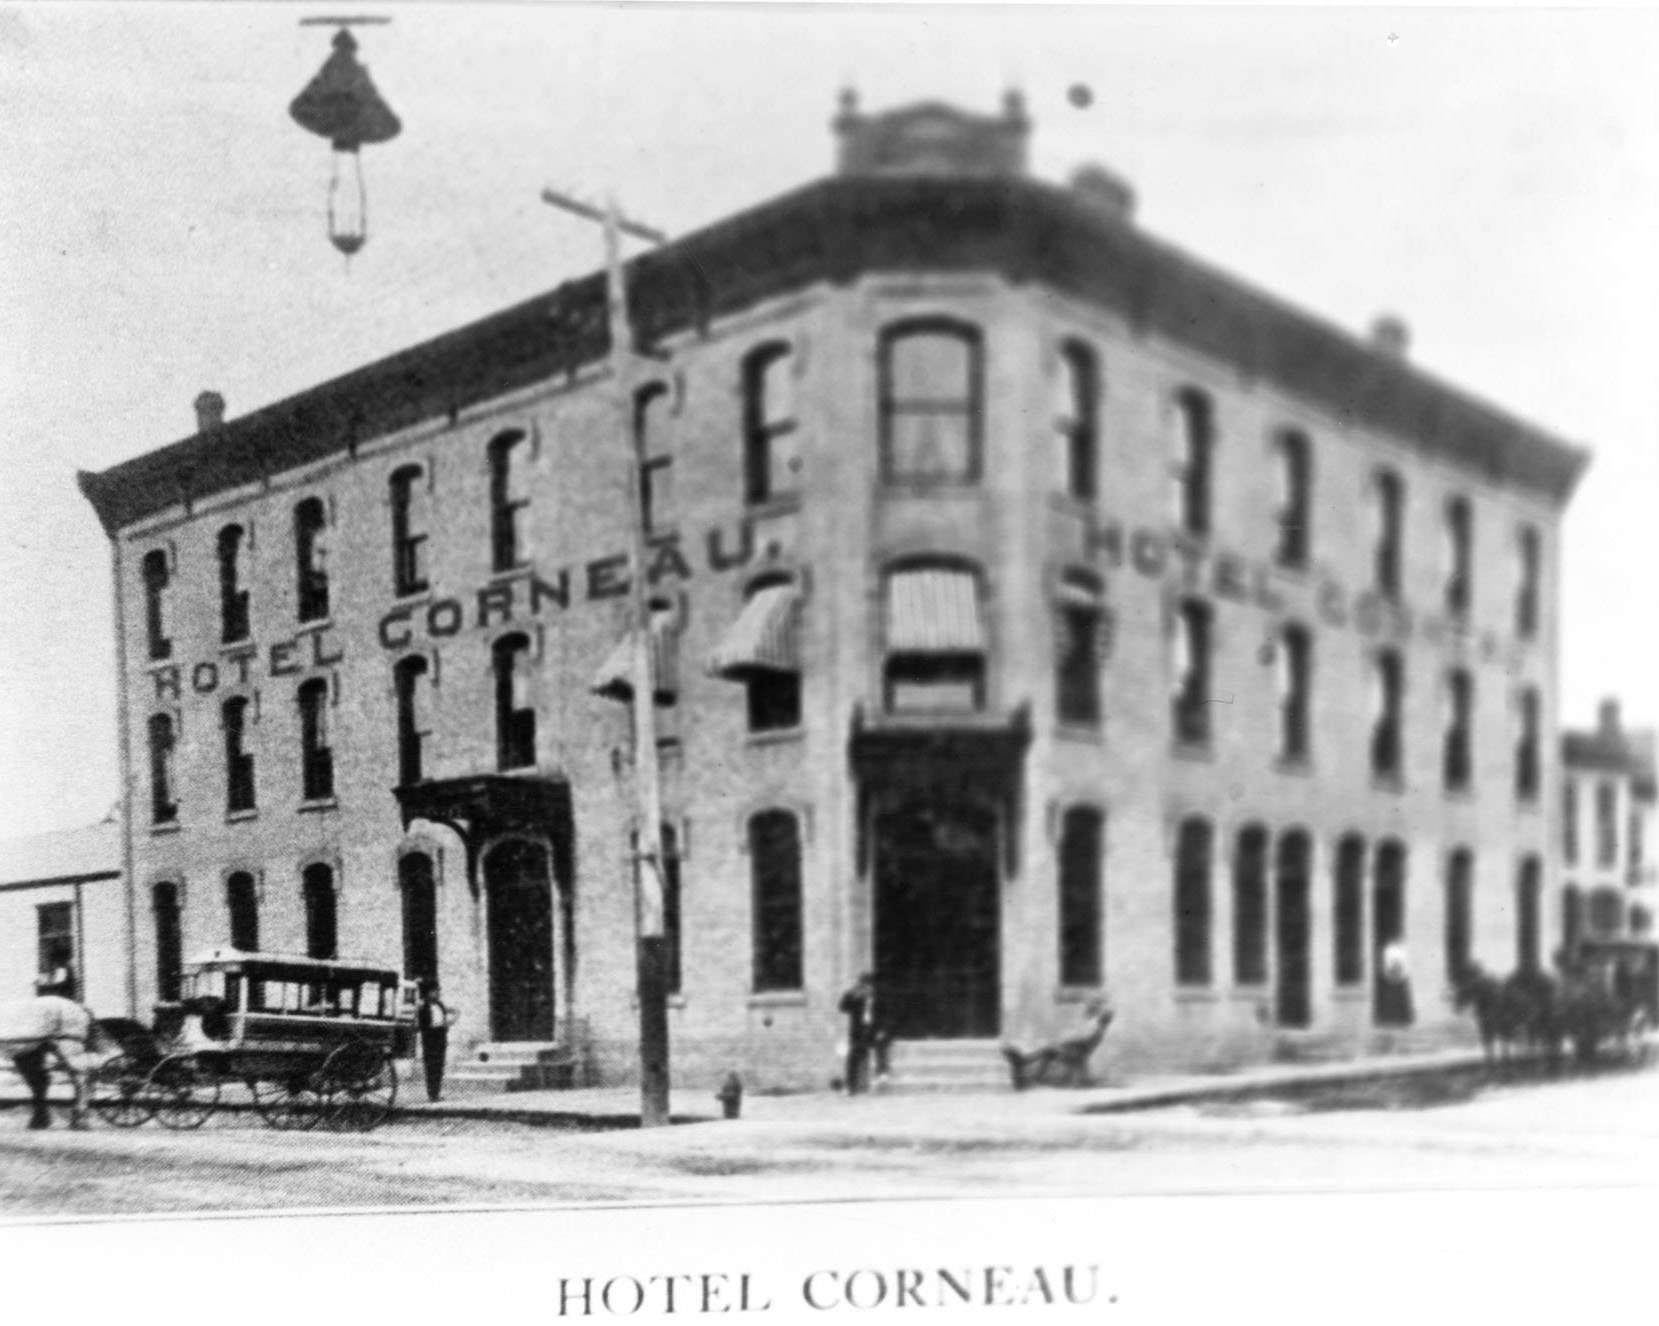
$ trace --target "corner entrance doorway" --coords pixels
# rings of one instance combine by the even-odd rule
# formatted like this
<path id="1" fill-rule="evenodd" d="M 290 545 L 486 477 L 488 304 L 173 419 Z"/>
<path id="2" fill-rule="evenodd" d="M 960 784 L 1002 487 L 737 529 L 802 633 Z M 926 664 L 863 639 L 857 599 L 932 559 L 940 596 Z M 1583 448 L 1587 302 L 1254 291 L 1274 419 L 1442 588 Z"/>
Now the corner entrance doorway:
<path id="1" fill-rule="evenodd" d="M 1285 1028 L 1305 1028 L 1311 1024 L 1310 900 L 1311 850 L 1308 836 L 1299 832 L 1284 835 L 1278 843 L 1275 881 L 1276 1023 Z"/>
<path id="2" fill-rule="evenodd" d="M 488 915 L 488 948 L 492 1039 L 499 1041 L 553 1041 L 555 1023 L 553 901 L 548 854 L 540 845 L 510 838 L 490 851 L 484 862 Z"/>
<path id="3" fill-rule="evenodd" d="M 1000 916 L 997 815 L 992 810 L 958 802 L 916 798 L 885 808 L 876 815 L 874 825 L 874 960 L 882 1019 L 897 1038 L 971 1038 L 997 1035 L 1000 1021 Z"/>

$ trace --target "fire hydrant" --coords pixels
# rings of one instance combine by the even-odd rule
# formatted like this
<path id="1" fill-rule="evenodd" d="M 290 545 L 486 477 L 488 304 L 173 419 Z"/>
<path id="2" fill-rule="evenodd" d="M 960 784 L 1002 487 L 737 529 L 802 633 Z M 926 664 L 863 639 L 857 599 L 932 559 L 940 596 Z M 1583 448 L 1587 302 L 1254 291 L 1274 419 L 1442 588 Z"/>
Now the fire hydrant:
<path id="1" fill-rule="evenodd" d="M 715 1097 L 723 1106 L 723 1117 L 727 1119 L 737 1119 L 740 1115 L 743 1092 L 743 1086 L 739 1077 L 735 1072 L 729 1073 Z"/>

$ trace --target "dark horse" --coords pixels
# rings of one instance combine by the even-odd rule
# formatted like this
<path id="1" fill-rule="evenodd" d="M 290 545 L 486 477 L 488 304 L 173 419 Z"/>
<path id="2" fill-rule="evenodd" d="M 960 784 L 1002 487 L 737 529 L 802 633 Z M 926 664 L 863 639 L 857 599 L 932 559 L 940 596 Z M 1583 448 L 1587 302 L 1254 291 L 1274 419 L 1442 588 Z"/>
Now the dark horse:
<path id="1" fill-rule="evenodd" d="M 1545 972 L 1521 970 L 1501 979 L 1485 971 L 1476 964 L 1467 965 L 1456 981 L 1454 1005 L 1458 1010 L 1472 1009 L 1487 1063 L 1510 1063 L 1517 1045 L 1544 1054 L 1552 1064 L 1557 1061 L 1564 1028 L 1564 1011 L 1559 984 Z"/>
<path id="2" fill-rule="evenodd" d="M 74 1090 L 71 1112 L 71 1128 L 84 1128 L 88 1091 L 88 1054 L 102 1043 L 92 1013 L 82 1005 L 61 995 L 44 994 L 0 1006 L 0 1052 L 6 1052 L 30 1091 L 32 1113 L 28 1127 L 35 1130 L 51 1127 L 51 1116 L 47 1103 L 52 1063 L 60 1065 L 68 1075 Z"/>

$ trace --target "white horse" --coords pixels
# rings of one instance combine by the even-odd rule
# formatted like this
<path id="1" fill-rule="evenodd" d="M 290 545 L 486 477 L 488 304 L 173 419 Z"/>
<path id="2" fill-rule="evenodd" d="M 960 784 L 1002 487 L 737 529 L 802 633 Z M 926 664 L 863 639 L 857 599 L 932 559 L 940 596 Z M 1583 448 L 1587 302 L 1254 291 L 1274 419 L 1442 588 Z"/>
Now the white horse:
<path id="1" fill-rule="evenodd" d="M 30 1090 L 33 1110 L 28 1128 L 44 1129 L 52 1125 L 47 1099 L 53 1060 L 64 1069 L 73 1088 L 71 1128 L 84 1129 L 88 1098 L 88 1074 L 96 1061 L 93 1056 L 101 1042 L 92 1012 L 82 1005 L 60 995 L 45 994 L 0 1005 L 0 1052 L 7 1053 Z"/>

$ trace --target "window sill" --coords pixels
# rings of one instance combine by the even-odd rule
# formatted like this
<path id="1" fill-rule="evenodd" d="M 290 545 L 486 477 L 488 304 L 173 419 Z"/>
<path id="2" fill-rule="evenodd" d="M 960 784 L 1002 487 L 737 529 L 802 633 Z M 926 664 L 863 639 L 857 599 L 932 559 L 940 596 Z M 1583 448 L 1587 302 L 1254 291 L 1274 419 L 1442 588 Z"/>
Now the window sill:
<path id="1" fill-rule="evenodd" d="M 152 823 L 150 830 L 151 836 L 164 836 L 178 833 L 182 831 L 182 823 L 175 819 L 158 823 Z"/>
<path id="2" fill-rule="evenodd" d="M 670 993 L 665 998 L 665 1004 L 667 1008 L 675 1010 L 683 1010 L 686 1006 L 686 996 L 682 993 Z M 631 1006 L 634 1011 L 638 1011 L 639 1005 L 638 991 L 631 993 Z"/>
<path id="3" fill-rule="evenodd" d="M 530 578 L 534 575 L 535 567 L 532 562 L 522 562 L 510 567 L 492 570 L 489 577 L 489 584 L 508 583 Z"/>
<path id="4" fill-rule="evenodd" d="M 1276 574 L 1290 578 L 1299 583 L 1304 583 L 1313 577 L 1314 571 L 1311 558 L 1295 562 L 1283 561 L 1275 557 L 1268 562 L 1268 569 Z"/>
<path id="5" fill-rule="evenodd" d="M 1097 497 L 1084 498 L 1064 491 L 1052 491 L 1048 496 L 1048 505 L 1050 509 L 1069 516 L 1086 519 L 1095 516 L 1098 512 L 1099 503 Z"/>
<path id="6" fill-rule="evenodd" d="M 1523 797 L 1517 795 L 1516 806 L 1519 811 L 1530 813 L 1536 813 L 1540 810 L 1541 799 L 1535 795 Z"/>
<path id="7" fill-rule="evenodd" d="M 334 624 L 331 616 L 299 622 L 294 629 L 296 637 L 324 631 L 331 629 Z"/>
<path id="8" fill-rule="evenodd" d="M 174 665 L 175 661 L 170 653 L 161 657 L 151 657 L 146 660 L 145 667 L 152 672 L 160 668 Z"/>
<path id="9" fill-rule="evenodd" d="M 1305 757 L 1289 758 L 1280 757 L 1274 761 L 1274 770 L 1281 775 L 1306 778 L 1314 776 L 1315 770 L 1310 759 Z"/>
<path id="10" fill-rule="evenodd" d="M 1247 983 L 1235 982 L 1228 992 L 1229 1000 L 1241 1002 L 1256 1002 L 1269 998 L 1270 986 L 1265 979 L 1258 983 Z"/>
<path id="11" fill-rule="evenodd" d="M 1216 1004 L 1220 998 L 1214 988 L 1195 986 L 1177 986 L 1174 992 L 1174 999 L 1177 1004 L 1191 1004 L 1195 1005 Z"/>
<path id="12" fill-rule="evenodd" d="M 1472 784 L 1462 784 L 1455 786 L 1448 786 L 1443 789 L 1445 798 L 1449 801 L 1466 804 L 1474 803 L 1475 797 L 1475 791 Z"/>
<path id="13" fill-rule="evenodd" d="M 394 589 L 394 607 L 401 609 L 414 609 L 433 600 L 434 592 L 430 584 L 426 584 L 419 587 L 401 591 Z"/>
<path id="14" fill-rule="evenodd" d="M 777 991 L 751 992 L 746 1002 L 749 1008 L 760 1008 L 807 1007 L 808 1001 L 805 991 L 795 990 L 781 990 Z"/>
<path id="15" fill-rule="evenodd" d="M 765 746 L 790 743 L 803 739 L 805 732 L 802 726 L 797 725 L 789 728 L 748 731 L 746 735 L 746 746 Z"/>
<path id="16" fill-rule="evenodd" d="M 1396 774 L 1372 774 L 1371 781 L 1372 790 L 1397 795 L 1403 794 L 1405 787 L 1403 778 Z"/>
<path id="17" fill-rule="evenodd" d="M 340 807 L 336 796 L 315 798 L 303 801 L 298 807 L 299 813 L 323 813 L 337 811 Z"/>
<path id="18" fill-rule="evenodd" d="M 257 820 L 259 813 L 257 807 L 241 810 L 227 811 L 224 820 L 228 824 Z"/>
<path id="19" fill-rule="evenodd" d="M 223 657 L 232 657 L 257 653 L 258 647 L 250 635 L 231 641 L 221 641 L 219 652 Z"/>
<path id="20" fill-rule="evenodd" d="M 1209 763 L 1214 761 L 1215 755 L 1212 745 L 1208 742 L 1187 742 L 1177 741 L 1171 744 L 1170 752 L 1175 758 L 1194 762 Z"/>
<path id="21" fill-rule="evenodd" d="M 1069 722 L 1062 719 L 1057 721 L 1055 729 L 1055 739 L 1095 745 L 1104 744 L 1105 735 L 1101 724 L 1087 724 L 1076 722 Z"/>
<path id="22" fill-rule="evenodd" d="M 1370 998 L 1370 990 L 1361 984 L 1353 986 L 1341 986 L 1334 988 L 1331 992 L 1331 996 L 1334 1001 L 1350 1004 L 1359 1004 L 1368 1002 Z"/>
<path id="23" fill-rule="evenodd" d="M 762 500 L 745 504 L 744 513 L 747 518 L 762 519 L 796 513 L 802 508 L 802 495 L 797 491 L 770 496 Z"/>
<path id="24" fill-rule="evenodd" d="M 1067 1006 L 1082 1005 L 1098 999 L 1106 999 L 1103 987 L 1092 985 L 1088 986 L 1060 985 L 1054 992 L 1053 1002 L 1058 1005 Z"/>
<path id="25" fill-rule="evenodd" d="M 904 498 L 978 494 L 983 490 L 982 481 L 978 476 L 965 478 L 951 477 L 930 478 L 912 477 L 882 476 L 878 483 L 879 490 L 883 496 Z"/>

